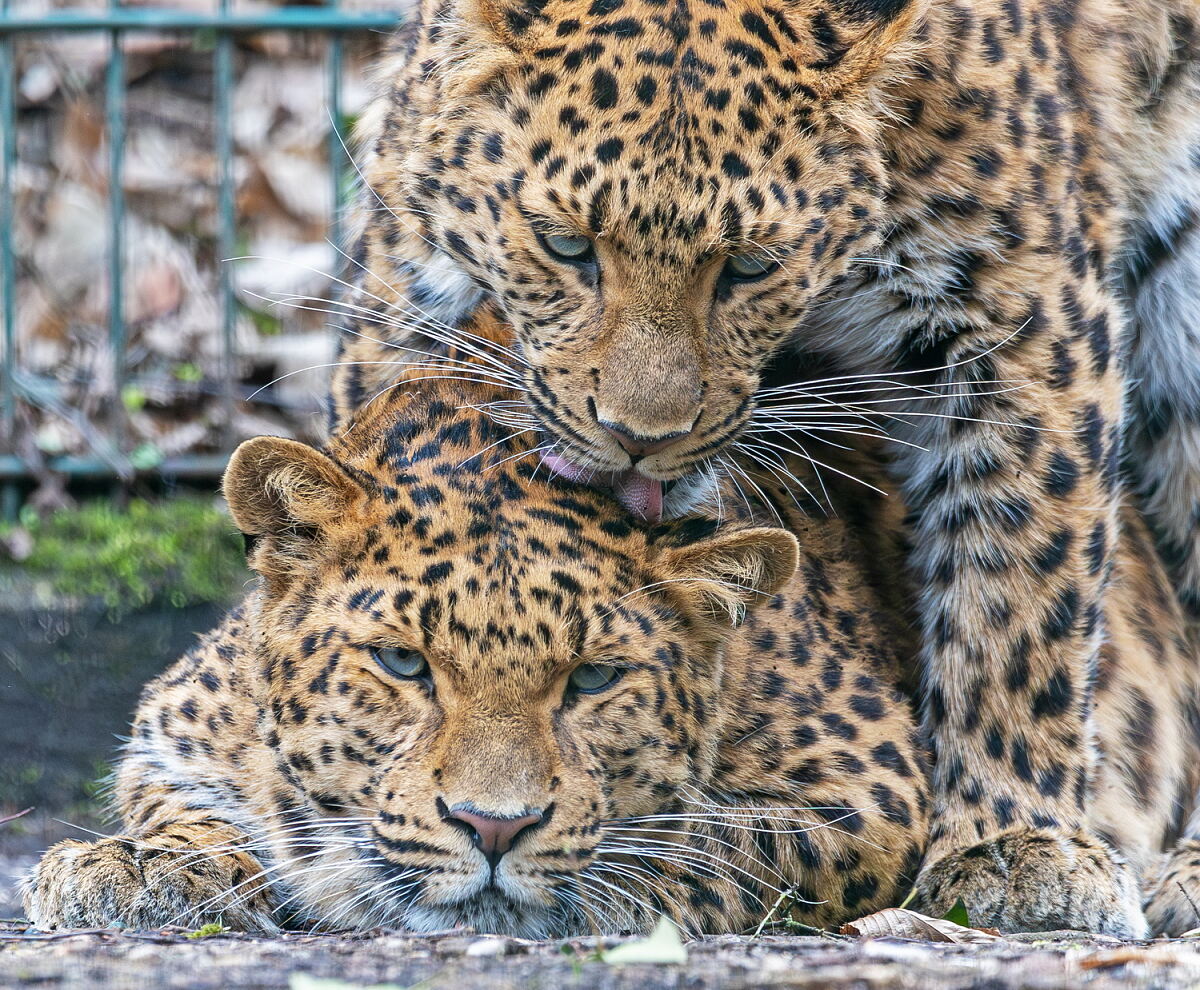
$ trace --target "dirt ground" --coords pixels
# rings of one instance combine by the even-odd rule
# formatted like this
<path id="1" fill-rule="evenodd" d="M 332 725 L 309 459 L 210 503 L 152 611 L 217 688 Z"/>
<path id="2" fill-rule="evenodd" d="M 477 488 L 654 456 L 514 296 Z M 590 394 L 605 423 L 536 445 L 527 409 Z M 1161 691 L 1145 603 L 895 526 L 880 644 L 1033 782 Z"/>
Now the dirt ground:
<path id="1" fill-rule="evenodd" d="M 425 937 L 385 931 L 353 935 L 292 934 L 268 940 L 233 934 L 190 939 L 183 933 L 38 933 L 23 923 L 13 878 L 33 865 L 41 848 L 63 834 L 61 825 L 29 816 L 22 836 L 9 834 L 0 846 L 0 920 L 0 964 L 0 990 L 18 987 L 85 988 L 100 990 L 259 990 L 586 990 L 700 990 L 766 988 L 942 990 L 1060 990 L 1073 987 L 1184 990 L 1200 989 L 1200 939 L 1131 943 L 1067 932 L 1019 935 L 984 944 L 956 945 L 893 938 L 861 939 L 830 936 L 711 937 L 687 944 L 687 963 L 614 965 L 600 959 L 600 951 L 624 941 L 616 938 L 534 942 L 457 931 Z"/>
<path id="2" fill-rule="evenodd" d="M 708 990 L 712 988 L 856 988 L 1011 990 L 1138 987 L 1171 990 L 1200 987 L 1200 943 L 1161 941 L 1136 945 L 1067 933 L 1015 936 L 985 945 L 945 945 L 895 939 L 854 940 L 825 937 L 713 937 L 689 943 L 687 963 L 614 965 L 600 960 L 598 950 L 616 944 L 620 939 L 579 939 L 566 942 L 537 943 L 459 932 L 417 937 L 385 931 L 355 936 L 291 935 L 269 940 L 232 935 L 189 939 L 182 935 L 93 933 L 43 935 L 25 931 L 20 924 L 0 922 L 0 987 L 84 987 L 104 990 L 285 988 L 289 990 L 555 990 L 578 987 L 599 990 Z"/>

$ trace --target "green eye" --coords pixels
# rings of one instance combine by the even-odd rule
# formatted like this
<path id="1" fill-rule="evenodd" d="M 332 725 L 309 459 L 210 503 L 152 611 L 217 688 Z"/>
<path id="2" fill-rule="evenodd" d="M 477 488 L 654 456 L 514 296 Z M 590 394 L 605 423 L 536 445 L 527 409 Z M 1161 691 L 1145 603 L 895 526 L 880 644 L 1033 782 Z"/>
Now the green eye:
<path id="1" fill-rule="evenodd" d="M 582 262 L 590 259 L 593 252 L 593 246 L 589 238 L 583 235 L 544 234 L 539 236 L 543 245 L 549 253 L 561 259 L 573 262 Z"/>
<path id="2" fill-rule="evenodd" d="M 588 694 L 597 693 L 612 685 L 620 678 L 622 671 L 618 668 L 609 665 L 593 664 L 584 664 L 574 670 L 569 677 L 569 686 L 579 692 Z"/>
<path id="3" fill-rule="evenodd" d="M 394 676 L 404 679 L 421 679 L 429 674 L 429 665 L 423 656 L 418 652 L 388 647 L 372 647 L 371 651 L 374 658 L 385 671 Z"/>
<path id="4" fill-rule="evenodd" d="M 730 278 L 742 280 L 754 280 L 763 277 L 772 272 L 778 267 L 778 263 L 772 260 L 768 255 L 760 254 L 731 255 L 726 261 L 725 272 Z"/>

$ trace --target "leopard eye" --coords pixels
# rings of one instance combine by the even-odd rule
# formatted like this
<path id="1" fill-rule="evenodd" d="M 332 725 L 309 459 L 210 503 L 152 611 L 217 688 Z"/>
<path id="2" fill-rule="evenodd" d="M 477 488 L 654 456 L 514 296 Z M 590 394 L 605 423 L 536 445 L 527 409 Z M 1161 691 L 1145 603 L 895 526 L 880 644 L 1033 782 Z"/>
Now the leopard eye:
<path id="1" fill-rule="evenodd" d="M 593 664 L 583 664 L 575 669 L 569 677 L 568 682 L 570 687 L 576 691 L 587 694 L 597 693 L 606 689 L 616 682 L 621 677 L 622 671 L 618 668 L 609 665 Z"/>
<path id="2" fill-rule="evenodd" d="M 540 234 L 541 242 L 548 252 L 562 260 L 577 263 L 585 262 L 591 259 L 593 252 L 593 246 L 591 241 L 588 237 L 578 234 Z"/>
<path id="3" fill-rule="evenodd" d="M 429 664 L 419 652 L 388 647 L 374 647 L 370 649 L 375 660 L 388 673 L 403 679 L 420 679 L 429 675 Z"/>
<path id="4" fill-rule="evenodd" d="M 777 263 L 765 254 L 747 254 L 730 256 L 726 261 L 724 273 L 730 278 L 743 281 L 757 280 L 766 276 L 779 267 Z"/>

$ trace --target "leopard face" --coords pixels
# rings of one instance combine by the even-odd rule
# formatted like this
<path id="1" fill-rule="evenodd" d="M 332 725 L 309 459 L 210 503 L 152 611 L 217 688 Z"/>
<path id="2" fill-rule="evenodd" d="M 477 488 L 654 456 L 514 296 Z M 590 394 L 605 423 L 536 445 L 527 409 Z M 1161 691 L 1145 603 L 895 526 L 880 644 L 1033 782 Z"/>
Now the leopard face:
<path id="1" fill-rule="evenodd" d="M 380 120 L 367 177 L 384 203 L 367 230 L 367 266 L 372 291 L 384 296 L 392 278 L 412 287 L 404 306 L 452 322 L 486 293 L 516 331 L 528 404 L 563 459 L 588 471 L 636 471 L 662 481 L 697 471 L 729 446 L 751 415 L 764 366 L 796 330 L 811 300 L 877 244 L 886 186 L 874 86 L 911 50 L 908 39 L 917 4 L 796 0 L 780 6 L 750 2 L 701 6 L 646 0 L 598 0 L 586 10 L 563 1 L 523 6 L 489 0 L 444 8 L 421 27 L 422 76 L 395 81 L 386 120 Z"/>
<path id="2" fill-rule="evenodd" d="M 532 478 L 535 463 L 502 464 L 522 448 L 501 442 L 482 460 L 472 453 L 495 442 L 491 421 L 441 402 L 422 412 L 422 437 L 414 441 L 405 408 L 417 399 L 400 395 L 373 420 L 324 454 L 277 437 L 249 441 L 235 456 L 225 483 L 234 517 L 256 540 L 251 562 L 265 577 L 257 618 L 256 691 L 262 736 L 293 794 L 280 803 L 318 808 L 329 816 L 330 829 L 306 834 L 314 863 L 354 846 L 338 903 L 358 905 L 341 923 L 362 924 L 368 917 L 425 931 L 460 925 L 531 935 L 589 930 L 587 889 L 597 863 L 622 845 L 607 829 L 615 820 L 655 813 L 682 788 L 711 776 L 722 719 L 722 645 L 732 626 L 727 617 L 782 585 L 796 565 L 795 539 L 781 530 L 757 529 L 714 533 L 711 525 L 677 523 L 651 530 L 634 526 L 616 503 L 587 489 Z M 302 870 L 292 880 L 310 906 L 330 896 L 329 871 L 313 870 L 309 889 Z"/>

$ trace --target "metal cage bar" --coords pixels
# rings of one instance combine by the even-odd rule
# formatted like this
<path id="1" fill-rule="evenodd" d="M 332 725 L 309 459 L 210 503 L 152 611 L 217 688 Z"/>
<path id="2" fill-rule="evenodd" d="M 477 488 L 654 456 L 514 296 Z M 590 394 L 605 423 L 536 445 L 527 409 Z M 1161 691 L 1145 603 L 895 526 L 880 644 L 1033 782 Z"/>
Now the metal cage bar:
<path id="1" fill-rule="evenodd" d="M 15 46 L 11 36 L 0 33 L 0 300 L 3 337 L 0 363 L 0 435 L 11 438 L 15 435 L 16 389 L 16 283 L 13 232 L 15 217 L 13 198 L 14 174 L 16 161 L 15 90 Z M 13 517 L 18 509 L 18 491 L 12 484 L 3 486 L 0 496 L 0 511 L 5 519 Z M 8 16 L 9 0 L 0 0 L 0 20 Z"/>
<path id="2" fill-rule="evenodd" d="M 232 129 L 233 51 L 233 39 L 227 31 L 218 35 L 214 55 L 214 99 L 216 150 L 218 174 L 218 211 L 219 215 L 217 268 L 219 277 L 219 292 L 222 317 L 221 362 L 224 419 L 222 440 L 227 446 L 231 439 L 235 400 L 234 383 L 235 357 L 234 353 L 236 312 L 233 256 L 235 252 L 236 238 L 234 152 Z M 228 17 L 232 10 L 231 0 L 219 0 L 220 16 Z"/>
<path id="3" fill-rule="evenodd" d="M 105 97 L 105 116 L 109 155 L 108 196 L 109 219 L 108 248 L 109 332 L 110 359 L 112 363 L 112 386 L 111 431 L 117 450 L 122 448 L 123 424 L 120 408 L 124 381 L 126 341 L 124 320 L 124 247 L 125 205 L 123 181 L 124 147 L 125 142 L 124 85 L 125 66 L 121 30 L 113 28 L 109 32 L 109 60 L 106 72 Z M 119 12 L 121 0 L 109 0 L 109 11 Z"/>
<path id="4" fill-rule="evenodd" d="M 86 31 L 108 32 L 111 57 L 105 73 L 104 98 L 109 164 L 108 209 L 109 298 L 108 331 L 113 373 L 113 430 L 120 430 L 122 386 L 127 380 L 124 299 L 125 200 L 122 179 L 125 143 L 125 69 L 122 39 L 127 31 L 216 32 L 213 60 L 217 205 L 218 209 L 217 258 L 221 310 L 222 398 L 226 427 L 223 443 L 228 447 L 236 401 L 235 329 L 238 312 L 232 258 L 238 245 L 232 119 L 234 82 L 234 38 L 239 33 L 269 31 L 313 31 L 327 33 L 327 97 L 330 120 L 328 155 L 331 177 L 331 242 L 342 250 L 341 193 L 346 162 L 341 101 L 344 33 L 368 30 L 392 30 L 403 20 L 397 11 L 343 11 L 336 0 L 319 7 L 286 7 L 249 13 L 236 11 L 233 0 L 219 0 L 213 13 L 122 6 L 122 0 L 109 0 L 104 8 L 89 11 L 57 10 L 34 16 L 13 9 L 11 0 L 0 0 L 0 310 L 3 350 L 0 356 L 0 435 L 12 437 L 23 380 L 19 370 L 16 333 L 15 174 L 18 158 L 16 134 L 16 39 L 23 34 Z M 16 452 L 0 455 L 0 514 L 11 519 L 19 506 L 19 484 L 32 476 L 27 463 Z M 67 456 L 49 459 L 49 469 L 74 477 L 104 480 L 133 473 L 103 457 Z M 204 454 L 169 458 L 153 472 L 166 477 L 214 478 L 223 470 L 225 454 Z M 123 451 L 121 436 L 114 434 L 118 449 Z"/>

